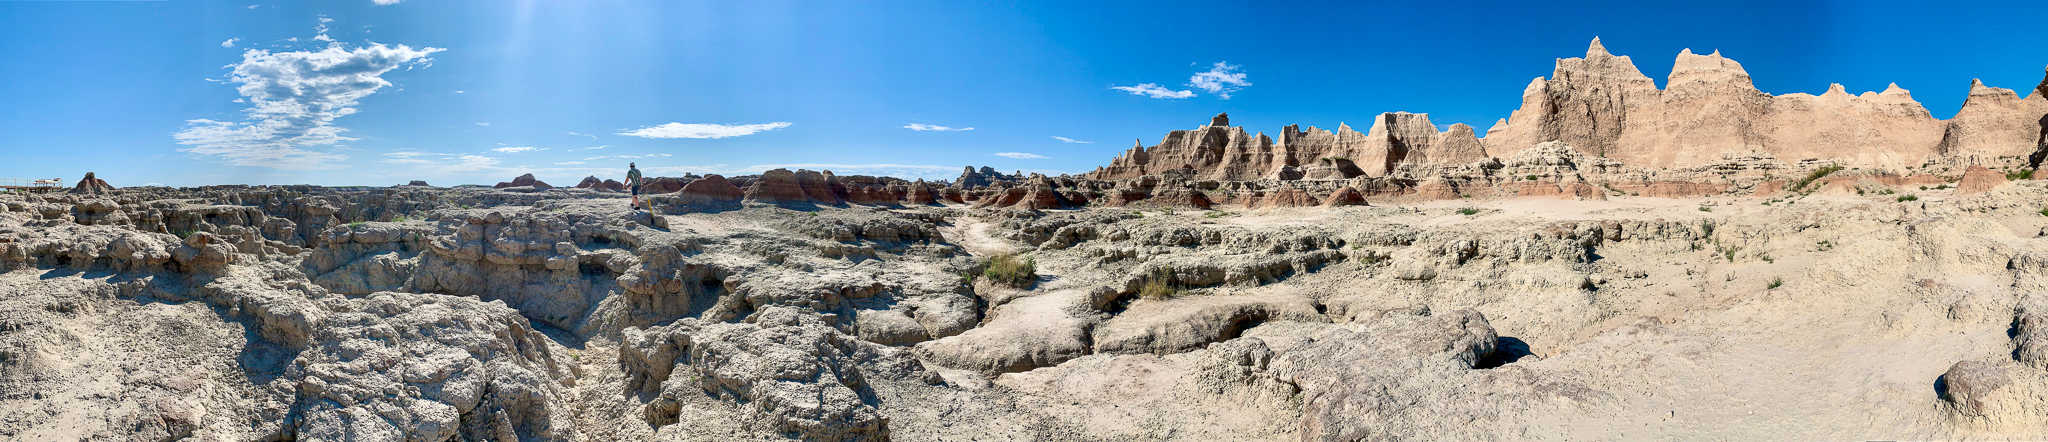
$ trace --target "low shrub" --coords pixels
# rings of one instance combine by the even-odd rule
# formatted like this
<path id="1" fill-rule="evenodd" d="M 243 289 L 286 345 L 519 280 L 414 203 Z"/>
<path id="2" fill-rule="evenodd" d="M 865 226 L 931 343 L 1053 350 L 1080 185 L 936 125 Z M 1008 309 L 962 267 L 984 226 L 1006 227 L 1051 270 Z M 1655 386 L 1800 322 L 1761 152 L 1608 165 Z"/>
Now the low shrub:
<path id="1" fill-rule="evenodd" d="M 1806 187 L 1815 181 L 1828 175 L 1845 169 L 1841 166 L 1837 165 L 1829 165 L 1815 170 L 1793 184 L 1789 189 L 1794 192 L 1801 192 L 1806 190 Z"/>
<path id="2" fill-rule="evenodd" d="M 1001 284 L 1021 288 L 1030 286 L 1037 278 L 1035 271 L 1035 259 L 1027 257 L 1020 257 L 1014 254 L 1007 254 L 994 257 L 984 264 L 980 276 Z"/>

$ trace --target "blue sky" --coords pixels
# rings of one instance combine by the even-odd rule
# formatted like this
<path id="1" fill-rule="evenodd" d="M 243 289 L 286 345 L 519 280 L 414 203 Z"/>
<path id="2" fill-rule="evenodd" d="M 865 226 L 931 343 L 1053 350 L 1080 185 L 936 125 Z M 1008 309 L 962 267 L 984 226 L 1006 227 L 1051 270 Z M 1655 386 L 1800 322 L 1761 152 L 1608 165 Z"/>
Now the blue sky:
<path id="1" fill-rule="evenodd" d="M 1390 111 L 1427 112 L 1440 126 L 1463 121 L 1482 130 L 1514 109 L 1529 79 L 1549 75 L 1555 58 L 1580 56 L 1596 34 L 1613 53 L 1627 55 L 1661 85 L 1678 50 L 1719 51 L 1743 63 L 1766 93 L 1820 93 L 1837 81 L 1854 93 L 1900 83 L 1941 119 L 1957 111 L 1972 78 L 2023 92 L 2041 81 L 2048 58 L 2048 10 L 2030 2 L 1983 2 L 1955 8 L 1900 2 L 1721 2 L 1711 7 L 1597 3 L 1578 6 L 1431 2 L 1409 5 L 1195 2 L 1117 3 L 1044 1 L 1010 5 L 961 1 L 796 2 L 458 1 L 422 0 L 77 2 L 0 1 L 0 154 L 0 177 L 77 177 L 91 169 L 117 186 L 231 184 L 393 185 L 420 178 L 439 185 L 488 184 L 528 171 L 560 186 L 592 174 L 618 178 L 629 160 L 655 175 L 752 172 L 778 166 L 939 178 L 956 176 L 962 165 L 1060 173 L 1091 170 L 1139 140 L 1154 144 L 1166 131 L 1198 127 L 1216 112 L 1229 112 L 1235 124 L 1272 134 L 1288 123 L 1332 127 Z"/>

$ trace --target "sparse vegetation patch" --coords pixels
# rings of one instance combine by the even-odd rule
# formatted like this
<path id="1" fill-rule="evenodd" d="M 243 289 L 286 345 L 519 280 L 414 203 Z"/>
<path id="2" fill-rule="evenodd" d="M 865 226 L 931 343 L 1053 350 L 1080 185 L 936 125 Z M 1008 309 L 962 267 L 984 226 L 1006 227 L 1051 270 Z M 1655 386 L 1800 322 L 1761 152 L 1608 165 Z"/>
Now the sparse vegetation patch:
<path id="1" fill-rule="evenodd" d="M 1807 187 L 1815 181 L 1838 171 L 1844 170 L 1843 166 L 1835 165 L 1831 165 L 1822 167 L 1811 172 L 1807 175 L 1794 183 L 1789 189 L 1794 192 L 1804 192 L 1808 191 Z"/>

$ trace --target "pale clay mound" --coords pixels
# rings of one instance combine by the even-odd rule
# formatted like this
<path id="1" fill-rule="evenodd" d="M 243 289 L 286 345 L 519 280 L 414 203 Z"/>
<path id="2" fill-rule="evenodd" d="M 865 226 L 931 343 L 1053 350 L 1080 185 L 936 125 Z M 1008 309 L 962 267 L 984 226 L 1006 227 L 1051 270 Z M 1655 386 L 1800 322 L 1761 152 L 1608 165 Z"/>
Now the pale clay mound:
<path id="1" fill-rule="evenodd" d="M 1975 192 L 1843 181 L 1840 191 L 1671 199 L 1602 192 L 1603 199 L 1477 199 L 1340 207 L 1217 206 L 1218 210 L 1098 208 L 1045 211 L 969 208 L 965 205 L 784 207 L 746 201 L 709 211 L 630 212 L 619 194 L 582 189 L 223 187 L 0 196 L 0 439 L 213 440 L 701 440 L 768 439 L 846 440 L 1917 439 L 2048 437 L 2048 222 L 2048 182 L 2024 180 Z M 981 259 L 1017 252 L 1035 261 L 1038 279 L 1023 289 L 960 276 Z M 1153 281 L 1177 290 L 1163 299 L 1138 294 Z"/>

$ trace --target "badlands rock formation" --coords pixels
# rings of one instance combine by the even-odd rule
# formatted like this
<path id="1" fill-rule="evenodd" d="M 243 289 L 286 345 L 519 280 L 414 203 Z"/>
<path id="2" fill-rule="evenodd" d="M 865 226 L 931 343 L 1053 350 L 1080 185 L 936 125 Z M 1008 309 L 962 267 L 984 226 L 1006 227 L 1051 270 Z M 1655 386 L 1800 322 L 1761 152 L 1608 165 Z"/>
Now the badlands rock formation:
<path id="1" fill-rule="evenodd" d="M 1364 134 L 1342 123 L 1335 131 L 1294 126 L 1282 127 L 1277 140 L 1230 126 L 1224 114 L 1197 130 L 1171 132 L 1155 146 L 1136 145 L 1107 165 L 1085 175 L 1094 179 L 1126 179 L 1187 169 L 1195 178 L 1219 180 L 1306 179 L 1428 175 L 1427 169 L 1464 165 L 1491 158 L 1506 158 L 1546 141 L 1561 141 L 1583 153 L 1643 169 L 1681 169 L 1710 167 L 1733 160 L 1768 159 L 1787 164 L 1816 161 L 1901 172 L 1923 167 L 1980 165 L 2005 169 L 2035 167 L 2047 153 L 2048 76 L 2025 96 L 1973 81 L 1968 101 L 1952 120 L 1937 120 L 1905 90 L 1893 85 L 1882 91 L 1851 95 L 1838 83 L 1819 96 L 1797 93 L 1775 96 L 1758 91 L 1741 64 L 1716 52 L 1704 55 L 1680 51 L 1662 90 L 1627 57 L 1610 54 L 1596 37 L 1583 58 L 1560 59 L 1549 78 L 1536 78 L 1525 88 L 1521 107 L 1479 136 L 1461 122 L 1440 133 L 1426 115 L 1397 112 L 1379 115 Z"/>
<path id="2" fill-rule="evenodd" d="M 1561 60 L 1550 78 L 1532 81 L 1520 110 L 1481 135 L 1461 123 L 1440 131 L 1424 114 L 1382 113 L 1367 130 L 1284 127 L 1276 139 L 1231 125 L 1225 114 L 1077 177 L 967 169 L 953 182 L 775 169 L 758 175 L 654 177 L 643 190 L 653 210 L 631 211 L 614 183 L 588 177 L 575 188 L 552 188 L 528 174 L 492 188 L 245 186 L 111 188 L 88 173 L 75 192 L 0 193 L 0 440 L 952 440 L 2047 439 L 2048 427 L 2048 183 L 2030 178 L 2043 153 L 2048 84 L 2026 96 L 1981 86 L 1954 120 L 1934 120 L 1904 92 L 1773 96 L 1756 91 L 1738 63 L 1685 51 L 1663 90 L 1596 42 L 1585 57 Z"/>
<path id="3" fill-rule="evenodd" d="M 2048 430 L 2048 298 L 2048 185 L 1971 168 L 1969 190 L 1864 176 L 1794 184 L 1835 190 L 1667 199 L 1524 178 L 1508 188 L 1540 194 L 1595 189 L 1581 201 L 1496 195 L 1457 201 L 1375 199 L 1369 181 L 1325 191 L 1296 185 L 1206 211 L 1182 207 L 1207 193 L 1155 176 L 1100 189 L 1112 199 L 1144 194 L 1120 209 L 1057 190 L 1092 183 L 1036 177 L 965 203 L 852 202 L 899 189 L 954 196 L 994 191 L 788 171 L 743 177 L 697 176 L 678 193 L 655 196 L 660 212 L 627 211 L 623 195 L 578 189 L 220 187 L 0 195 L 0 439 L 401 440 L 804 440 L 1137 439 L 1305 440 L 1558 438 L 1897 439 L 2039 438 Z M 1518 153 L 1498 170 L 1529 175 L 1612 166 L 1553 141 Z M 1032 262 L 1034 280 L 1020 287 L 980 276 L 987 260 L 1014 253 Z M 1079 211 L 1015 207 L 1042 198 L 1084 205 Z"/>
<path id="4" fill-rule="evenodd" d="M 103 194 L 115 189 L 105 181 L 97 178 L 93 172 L 87 172 L 69 192 L 76 194 Z"/>
<path id="5" fill-rule="evenodd" d="M 510 181 L 498 183 L 492 187 L 500 189 L 516 187 L 523 187 L 538 190 L 544 190 L 553 187 L 546 183 L 536 179 L 532 174 L 528 173 L 519 176 Z"/>

